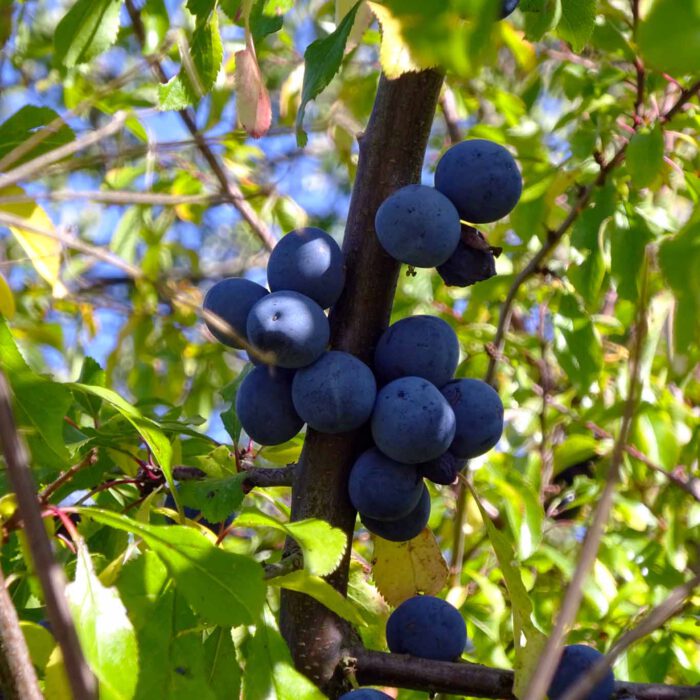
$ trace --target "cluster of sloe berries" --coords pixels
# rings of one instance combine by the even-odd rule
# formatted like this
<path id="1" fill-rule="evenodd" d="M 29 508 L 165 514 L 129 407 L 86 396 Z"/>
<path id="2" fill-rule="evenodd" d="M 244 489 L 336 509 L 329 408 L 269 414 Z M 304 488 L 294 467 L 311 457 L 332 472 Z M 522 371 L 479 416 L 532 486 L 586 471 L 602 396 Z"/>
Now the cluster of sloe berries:
<path id="1" fill-rule="evenodd" d="M 430 499 L 422 477 L 441 484 L 451 484 L 468 459 L 482 455 L 497 443 L 503 430 L 503 406 L 496 392 L 487 383 L 473 379 L 452 379 L 459 360 L 459 341 L 449 324 L 434 316 L 411 316 L 391 325 L 380 338 L 374 354 L 374 374 L 380 386 L 370 421 L 374 447 L 362 454 L 352 468 L 349 481 L 349 496 L 367 530 L 393 542 L 412 539 L 426 526 L 430 513 Z M 435 175 L 435 188 L 414 184 L 399 189 L 384 201 L 376 213 L 375 228 L 380 244 L 396 260 L 417 267 L 436 267 L 446 283 L 465 286 L 490 276 L 493 259 L 485 266 L 489 254 L 465 241 L 462 221 L 477 223 L 492 222 L 507 215 L 519 201 L 523 183 L 514 159 L 504 147 L 483 139 L 471 139 L 451 147 L 439 160 Z"/>

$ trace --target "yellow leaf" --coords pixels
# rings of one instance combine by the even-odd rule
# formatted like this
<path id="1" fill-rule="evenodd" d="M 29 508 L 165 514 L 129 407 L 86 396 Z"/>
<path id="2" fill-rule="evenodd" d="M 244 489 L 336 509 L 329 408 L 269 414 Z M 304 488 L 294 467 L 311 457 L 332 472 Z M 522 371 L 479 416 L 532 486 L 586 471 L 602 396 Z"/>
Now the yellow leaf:
<path id="1" fill-rule="evenodd" d="M 408 46 L 403 39 L 401 22 L 391 12 L 387 7 L 375 2 L 368 2 L 369 6 L 381 25 L 382 29 L 382 39 L 380 51 L 380 60 L 383 72 L 390 79 L 395 79 L 408 72 L 417 72 L 429 66 L 420 66 L 411 54 Z"/>
<path id="2" fill-rule="evenodd" d="M 44 697 L 48 700 L 71 700 L 73 696 L 66 672 L 60 647 L 56 646 L 51 655 L 45 670 L 45 680 Z"/>
<path id="3" fill-rule="evenodd" d="M 417 537 L 405 542 L 392 542 L 374 535 L 373 577 L 379 592 L 390 605 L 396 606 L 405 600 L 419 593 L 435 595 L 445 586 L 448 575 L 448 567 L 443 557 L 436 539 L 431 530 L 426 528 Z"/>
<path id="4" fill-rule="evenodd" d="M 14 297 L 12 291 L 3 275 L 0 272 L 0 313 L 5 316 L 6 319 L 12 319 L 15 313 L 16 308 L 15 307 Z"/>
<path id="5" fill-rule="evenodd" d="M 536 51 L 534 45 L 526 40 L 523 32 L 517 30 L 508 22 L 501 22 L 499 25 L 504 42 L 511 51 L 516 61 L 521 68 L 529 73 L 536 69 L 537 60 Z"/>
<path id="6" fill-rule="evenodd" d="M 372 19 L 372 13 L 367 5 L 364 1 L 358 9 L 356 17 L 346 43 L 346 52 L 360 42 L 365 31 L 370 26 Z M 335 22 L 337 26 L 345 16 L 356 4 L 357 0 L 336 0 L 335 7 Z"/>
<path id="7" fill-rule="evenodd" d="M 60 241 L 47 235 L 43 235 L 18 226 L 8 226 L 10 230 L 26 253 L 39 275 L 47 281 L 52 287 L 53 295 L 58 298 L 66 297 L 68 291 L 60 280 L 61 253 L 62 247 Z M 54 229 L 53 223 L 44 209 L 33 201 L 0 204 L 0 212 L 5 212 L 26 221 L 27 225 L 53 233 Z M 0 191 L 0 196 L 14 196 L 24 194 L 22 188 L 11 186 Z"/>

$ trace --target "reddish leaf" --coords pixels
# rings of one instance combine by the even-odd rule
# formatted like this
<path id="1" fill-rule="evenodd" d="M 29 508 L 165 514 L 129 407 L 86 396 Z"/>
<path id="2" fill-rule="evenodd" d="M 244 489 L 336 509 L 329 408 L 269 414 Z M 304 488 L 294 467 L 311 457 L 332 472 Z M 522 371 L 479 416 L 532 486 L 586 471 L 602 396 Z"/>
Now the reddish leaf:
<path id="1" fill-rule="evenodd" d="M 271 107 L 269 95 L 263 82 L 261 73 L 253 47 L 249 45 L 247 48 L 236 53 L 236 67 L 235 71 L 236 91 L 236 101 L 238 120 L 247 133 L 255 138 L 261 137 L 269 130 L 271 122 Z"/>

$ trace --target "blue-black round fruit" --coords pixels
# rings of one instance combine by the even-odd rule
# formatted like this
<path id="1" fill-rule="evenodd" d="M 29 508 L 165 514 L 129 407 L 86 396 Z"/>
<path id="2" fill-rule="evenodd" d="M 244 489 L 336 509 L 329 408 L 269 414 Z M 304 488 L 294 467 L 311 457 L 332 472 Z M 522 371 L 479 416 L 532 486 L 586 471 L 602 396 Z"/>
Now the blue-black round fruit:
<path id="1" fill-rule="evenodd" d="M 280 291 L 269 294 L 253 306 L 249 313 L 246 326 L 249 342 L 270 364 L 285 368 L 301 368 L 309 365 L 319 358 L 328 344 L 330 333 L 328 320 L 320 306 L 309 297 L 293 291 Z"/>
<path id="2" fill-rule="evenodd" d="M 504 414 L 503 405 L 496 391 L 488 383 L 474 379 L 456 379 L 443 386 L 442 393 L 456 416 L 456 428 L 454 439 L 449 448 L 457 458 L 468 459 L 482 455 L 496 445 L 502 434 Z"/>
<path id="3" fill-rule="evenodd" d="M 345 280 L 345 271 L 344 258 L 340 248 L 334 239 L 326 232 L 318 228 L 308 227 L 289 232 L 276 245 L 270 255 L 267 268 L 268 284 L 272 292 L 289 290 L 298 292 L 314 300 L 324 309 L 333 305 L 341 295 Z"/>
<path id="4" fill-rule="evenodd" d="M 437 272 L 447 286 L 467 287 L 490 278 L 496 274 L 495 259 L 493 252 L 489 249 L 477 249 L 467 243 L 462 236 L 455 251 L 445 263 L 437 267 Z M 471 227 L 464 227 L 475 236 L 481 236 L 476 230 Z"/>
<path id="5" fill-rule="evenodd" d="M 376 397 L 377 389 L 373 372 L 366 364 L 351 354 L 339 351 L 324 352 L 313 364 L 298 370 L 294 378 L 292 388 L 292 398 L 297 412 L 310 427 L 320 432 L 333 434 L 354 430 L 363 424 L 370 418 Z"/>
<path id="6" fill-rule="evenodd" d="M 375 218 L 375 230 L 382 246 L 394 259 L 416 267 L 427 268 L 434 267 L 446 261 L 455 249 L 459 240 L 460 232 L 460 223 L 457 209 L 448 198 L 433 188 L 421 185 L 413 184 L 401 188 L 387 198 L 378 209 Z"/>
<path id="7" fill-rule="evenodd" d="M 431 503 L 428 489 L 423 484 L 423 489 L 417 505 L 409 514 L 396 520 L 380 520 L 360 515 L 361 521 L 368 531 L 389 541 L 402 542 L 410 540 L 419 535 L 429 522 Z"/>
<path id="8" fill-rule="evenodd" d="M 270 293 L 259 284 L 243 278 L 227 278 L 216 283 L 208 291 L 204 298 L 203 305 L 204 310 L 216 315 L 230 330 L 220 327 L 211 320 L 205 318 L 206 325 L 215 338 L 224 344 L 239 349 L 246 347 L 247 339 L 246 327 L 248 315 L 252 307 L 261 299 Z"/>
<path id="9" fill-rule="evenodd" d="M 343 694 L 339 698 L 339 700 L 392 700 L 391 696 L 387 695 L 387 694 L 377 690 L 368 688 L 359 688 Z"/>
<path id="10" fill-rule="evenodd" d="M 522 179 L 514 159 L 507 149 L 497 143 L 483 139 L 470 139 L 454 145 L 442 156 L 437 165 L 435 175 L 435 187 L 452 201 L 464 221 L 472 224 L 493 222 L 506 216 L 516 206 L 522 191 Z"/>
<path id="11" fill-rule="evenodd" d="M 549 686 L 548 695 L 549 700 L 557 700 L 565 695 L 568 689 L 580 678 L 586 675 L 591 669 L 603 656 L 599 651 L 586 645 L 576 644 L 565 647 L 555 673 Z M 610 700 L 613 696 L 615 679 L 611 669 L 606 674 L 582 700 Z"/>
<path id="12" fill-rule="evenodd" d="M 465 622 L 458 610 L 444 600 L 429 595 L 423 595 L 410 598 L 399 605 L 389 617 L 386 627 L 387 645 L 392 653 L 401 653 L 432 660 L 453 661 L 459 658 L 464 650 L 467 639 Z"/>
<path id="13" fill-rule="evenodd" d="M 424 484 L 414 465 L 399 463 L 383 454 L 375 448 L 371 448 L 360 455 L 351 469 L 348 484 L 349 494 L 352 504 L 361 515 L 378 520 L 396 520 L 407 515 L 417 506 L 424 489 Z"/>
<path id="14" fill-rule="evenodd" d="M 294 372 L 283 368 L 258 365 L 244 379 L 239 388 L 236 397 L 236 412 L 243 428 L 249 437 L 261 445 L 276 445 L 288 441 L 300 431 L 305 423 L 295 410 L 292 398 L 292 384 Z"/>
<path id="15" fill-rule="evenodd" d="M 466 465 L 468 460 L 458 458 L 449 450 L 438 457 L 428 462 L 417 465 L 419 475 L 437 484 L 444 485 L 453 484 L 458 474 Z"/>
<path id="16" fill-rule="evenodd" d="M 439 388 L 447 383 L 453 376 L 459 360 L 459 344 L 456 334 L 449 324 L 436 316 L 424 315 L 416 315 L 399 320 L 387 328 L 378 341 L 374 356 L 374 369 L 380 383 L 386 383 L 405 376 L 423 377 Z"/>
<path id="17" fill-rule="evenodd" d="M 503 0 L 502 7 L 501 18 L 505 18 L 509 16 L 516 9 L 519 4 L 519 0 Z"/>
<path id="18" fill-rule="evenodd" d="M 411 464 L 415 464 L 433 459 L 447 450 L 454 438 L 456 425 L 455 416 L 445 398 L 433 384 L 421 377 L 402 377 L 389 383 L 379 391 L 371 421 L 371 429 L 376 446 L 387 455 L 396 461 Z"/>

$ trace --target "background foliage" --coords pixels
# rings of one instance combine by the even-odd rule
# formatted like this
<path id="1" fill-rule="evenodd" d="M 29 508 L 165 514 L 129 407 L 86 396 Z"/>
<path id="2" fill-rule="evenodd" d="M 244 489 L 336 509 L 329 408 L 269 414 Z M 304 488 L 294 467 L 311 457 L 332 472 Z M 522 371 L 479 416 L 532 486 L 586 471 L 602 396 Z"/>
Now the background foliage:
<path id="1" fill-rule="evenodd" d="M 243 467 L 284 465 L 297 459 L 302 441 L 260 450 L 249 445 L 231 408 L 246 360 L 212 341 L 197 314 L 203 293 L 216 279 L 239 274 L 264 283 L 266 241 L 305 224 L 321 226 L 340 240 L 358 157 L 355 137 L 367 123 L 381 67 L 390 78 L 414 68 L 439 65 L 448 73 L 425 164 L 426 185 L 441 151 L 455 138 L 484 137 L 506 145 L 515 153 L 526 183 L 522 199 L 509 218 L 483 229 L 491 245 L 501 247 L 497 277 L 466 290 L 445 287 L 433 270 L 401 275 L 393 316 L 436 313 L 456 328 L 463 354 L 457 375 L 483 378 L 496 357 L 492 373 L 506 407 L 506 431 L 496 450 L 469 465 L 469 476 L 492 521 L 514 550 L 527 596 L 514 596 L 475 501 L 467 497 L 463 516 L 464 564 L 450 575 L 447 595 L 467 620 L 471 660 L 509 668 L 514 662 L 513 612 L 531 604 L 534 627 L 548 633 L 577 560 L 578 547 L 602 490 L 630 387 L 639 392 L 612 512 L 570 641 L 591 643 L 603 651 L 700 565 L 699 416 L 700 221 L 695 208 L 700 194 L 697 91 L 700 18 L 698 2 L 605 0 L 521 0 L 520 11 L 498 24 L 491 0 L 441 0 L 435 3 L 260 0 L 147 0 L 138 7 L 129 0 L 2 0 L 0 12 L 2 98 L 0 137 L 0 364 L 12 384 L 17 419 L 28 448 L 45 504 L 82 505 L 74 542 L 58 520 L 47 519 L 71 579 L 70 595 L 82 644 L 107 697 L 235 697 L 241 684 L 248 698 L 324 697 L 292 665 L 275 623 L 279 587 L 308 592 L 357 625 L 368 647 L 382 650 L 386 599 L 411 562 L 372 571 L 373 546 L 364 530 L 356 531 L 348 602 L 323 582 L 346 547 L 343 534 L 318 521 L 289 524 L 289 489 L 243 491 Z M 65 697 L 65 682 L 52 636 L 37 623 L 46 616 L 22 532 L 13 527 L 13 498 L 1 472 L 6 537 L 1 562 L 47 697 Z M 679 616 L 625 653 L 615 669 L 618 680 L 700 684 L 697 596 Z M 190 519 L 166 526 L 163 491 L 180 465 L 203 469 L 208 480 L 182 485 L 177 504 L 198 508 L 211 523 L 236 515 L 225 540 Z M 431 486 L 431 526 L 446 560 L 451 561 L 460 488 Z M 265 580 L 262 565 L 278 562 L 287 533 L 303 545 L 305 569 Z M 515 293 L 502 349 L 497 329 L 509 289 Z M 224 190 L 201 145 L 221 163 L 233 189 Z M 588 465 L 570 484 L 556 477 L 570 466 Z M 524 278 L 518 275 L 543 248 L 550 253 Z"/>

